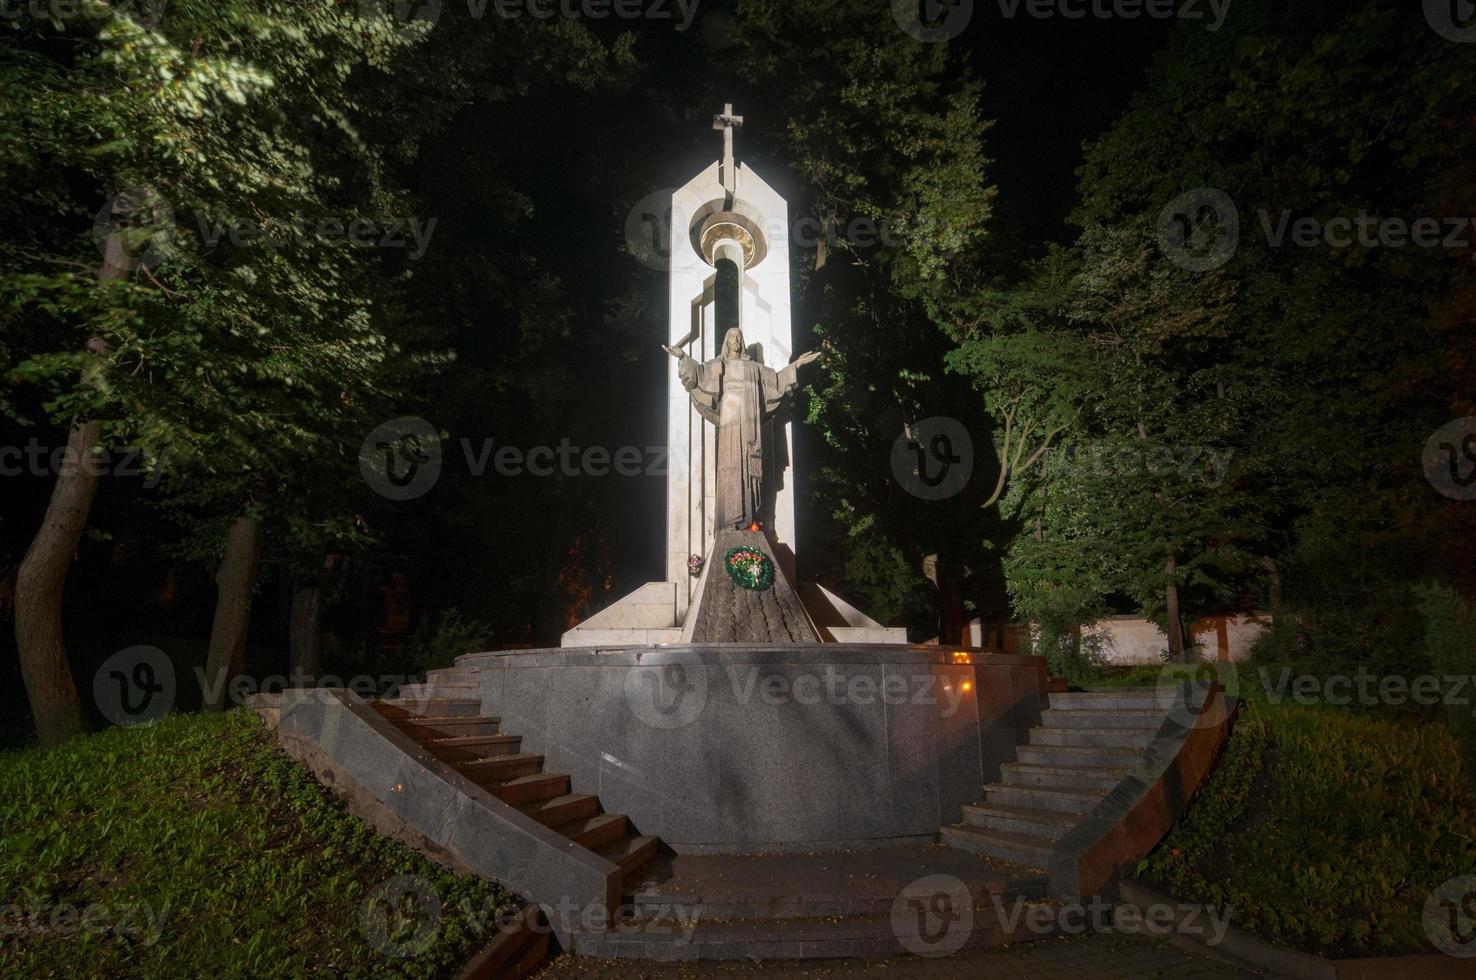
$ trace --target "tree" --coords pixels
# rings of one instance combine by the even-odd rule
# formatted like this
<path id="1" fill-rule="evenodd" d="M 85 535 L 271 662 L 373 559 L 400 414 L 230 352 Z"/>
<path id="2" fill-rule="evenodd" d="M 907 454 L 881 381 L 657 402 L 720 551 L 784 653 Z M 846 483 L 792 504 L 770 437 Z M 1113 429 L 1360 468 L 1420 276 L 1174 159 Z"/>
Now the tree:
<path id="1" fill-rule="evenodd" d="M 1148 89 L 1088 152 L 1075 220 L 1082 228 L 1058 307 L 1091 346 L 1098 363 L 1079 429 L 1032 505 L 1043 533 L 1011 550 L 1012 581 L 1020 595 L 1035 588 L 1071 542 L 1106 556 L 1083 570 L 1080 616 L 1093 616 L 1106 601 L 1126 597 L 1164 623 L 1177 653 L 1175 607 L 1280 600 L 1290 614 L 1276 617 L 1281 648 L 1364 660 L 1416 645 L 1406 586 L 1433 566 L 1458 561 L 1447 542 L 1461 518 L 1448 504 L 1437 508 L 1416 462 L 1425 437 L 1464 405 L 1471 375 L 1455 331 L 1470 323 L 1472 272 L 1467 257 L 1440 250 L 1316 242 L 1304 248 L 1277 231 L 1309 217 L 1319 229 L 1372 214 L 1405 219 L 1470 212 L 1469 181 L 1458 182 L 1474 137 L 1463 100 L 1476 67 L 1418 18 L 1370 2 L 1340 7 L 1252 2 L 1216 33 L 1180 28 L 1150 75 Z M 1236 210 L 1199 202 L 1181 220 L 1211 219 L 1183 244 L 1214 242 L 1221 221 L 1238 216 L 1239 236 L 1217 261 L 1184 263 L 1178 241 L 1161 230 L 1165 209 L 1198 189 L 1220 191 Z M 1115 458 L 1166 461 L 1101 478 L 1086 462 L 1105 452 Z"/>
<path id="2" fill-rule="evenodd" d="M 353 131 L 344 85 L 355 65 L 383 58 L 412 39 L 383 18 L 360 19 L 329 3 L 175 3 L 155 28 L 119 8 L 89 1 L 67 22 L 15 21 L 4 64 L 6 117 L 16 121 L 15 136 L 0 149 L 11 187 L 31 189 L 6 198 L 4 213 L 25 231 L 3 243 L 8 272 L 1 281 L 13 402 L 51 420 L 70 421 L 69 451 L 85 464 L 58 474 L 48 515 L 31 546 L 17 585 L 17 634 L 42 744 L 54 744 L 82 728 L 64 649 L 60 594 L 98 483 L 90 458 L 100 446 L 133 442 L 156 461 L 167 455 L 180 472 L 246 470 L 242 460 L 271 458 L 287 443 L 309 453 L 324 427 L 318 423 L 376 386 L 371 377 L 390 349 L 367 316 L 347 235 L 323 236 L 322 220 L 352 206 L 326 162 L 370 187 L 370 222 L 394 213 L 399 201 L 380 190 L 374 156 Z M 87 257 L 89 229 L 73 219 L 115 194 L 97 221 L 104 254 L 100 273 Z M 240 608 L 248 573 L 224 577 L 223 608 Z M 234 536 L 237 555 L 253 552 L 249 519 Z M 268 432 L 284 436 L 268 446 L 255 441 Z"/>
<path id="3" fill-rule="evenodd" d="M 931 312 L 936 299 L 972 277 L 989 219 L 994 191 L 987 183 L 977 85 L 947 45 L 916 43 L 865 4 L 755 2 L 741 5 L 737 23 L 740 74 L 786 122 L 782 151 L 805 194 L 795 209 L 820 230 L 812 268 L 797 268 L 798 316 L 825 324 L 814 332 L 827 356 L 809 389 L 808 421 L 823 433 L 824 451 L 816 480 L 819 498 L 833 517 L 843 578 L 879 615 L 937 631 L 948 643 L 962 640 L 971 545 L 985 537 L 991 518 L 975 505 L 983 475 L 956 498 L 928 502 L 909 495 L 890 471 L 891 450 L 909 426 L 933 416 L 952 417 L 974 432 L 986 431 L 984 414 L 966 379 L 949 376 L 941 368 L 948 345 Z M 924 576 L 936 582 L 929 611 Z"/>

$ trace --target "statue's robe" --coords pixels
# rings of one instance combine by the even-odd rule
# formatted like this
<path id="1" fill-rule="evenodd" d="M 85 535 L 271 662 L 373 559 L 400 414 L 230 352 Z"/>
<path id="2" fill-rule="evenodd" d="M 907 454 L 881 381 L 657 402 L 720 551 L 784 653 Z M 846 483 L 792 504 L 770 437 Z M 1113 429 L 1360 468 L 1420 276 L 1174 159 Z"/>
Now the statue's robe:
<path id="1" fill-rule="evenodd" d="M 784 400 L 797 386 L 797 367 L 792 364 L 777 372 L 749 358 L 718 358 L 700 363 L 684 354 L 678 364 L 678 376 L 700 414 L 717 427 L 715 530 L 746 528 L 761 516 L 764 484 L 764 424 L 782 407 Z"/>

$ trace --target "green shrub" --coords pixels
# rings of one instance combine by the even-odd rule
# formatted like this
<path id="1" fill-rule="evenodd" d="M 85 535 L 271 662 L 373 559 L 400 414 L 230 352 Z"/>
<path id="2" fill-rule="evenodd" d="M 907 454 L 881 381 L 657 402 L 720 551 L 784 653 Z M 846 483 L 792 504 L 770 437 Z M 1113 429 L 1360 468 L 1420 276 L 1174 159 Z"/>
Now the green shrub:
<path id="1" fill-rule="evenodd" d="M 492 641 L 493 631 L 487 624 L 466 617 L 457 609 L 449 608 L 434 620 L 423 625 L 412 633 L 403 651 L 402 660 L 408 671 L 423 675 L 429 668 L 450 667 L 458 656 L 486 650 Z"/>
<path id="2" fill-rule="evenodd" d="M 1442 678 L 1462 677 L 1468 680 L 1459 688 L 1465 696 L 1446 703 L 1447 722 L 1460 748 L 1464 775 L 1472 793 L 1476 796 L 1476 707 L 1471 704 L 1471 686 L 1476 680 L 1476 628 L 1470 608 L 1454 590 L 1443 586 L 1423 586 L 1416 591 L 1426 623 L 1425 642 L 1436 675 Z"/>
<path id="3" fill-rule="evenodd" d="M 1456 743 L 1442 727 L 1378 719 L 1330 708 L 1248 703 L 1243 708 L 1220 764 L 1186 816 L 1139 867 L 1139 874 L 1177 899 L 1228 908 L 1232 924 L 1274 942 L 1325 955 L 1371 956 L 1429 951 L 1421 914 L 1429 892 L 1450 878 L 1476 872 L 1476 804 L 1461 780 Z"/>
<path id="4" fill-rule="evenodd" d="M 447 973 L 487 940 L 487 929 L 514 900 L 503 888 L 479 878 L 454 875 L 407 848 L 377 835 L 282 753 L 253 714 L 238 710 L 222 715 L 174 715 L 153 726 L 108 731 L 75 739 L 59 749 L 0 753 L 0 826 L 0 891 L 10 916 L 0 937 L 0 976 L 278 977 L 315 975 L 430 977 Z M 406 958 L 386 955 L 367 941 L 360 927 L 360 908 L 374 886 L 400 874 L 420 876 L 443 900 L 443 916 L 424 950 Z M 95 932 L 54 923 L 51 911 L 93 909 L 102 925 L 117 925 L 119 909 L 146 909 L 158 918 L 157 937 L 121 930 Z"/>

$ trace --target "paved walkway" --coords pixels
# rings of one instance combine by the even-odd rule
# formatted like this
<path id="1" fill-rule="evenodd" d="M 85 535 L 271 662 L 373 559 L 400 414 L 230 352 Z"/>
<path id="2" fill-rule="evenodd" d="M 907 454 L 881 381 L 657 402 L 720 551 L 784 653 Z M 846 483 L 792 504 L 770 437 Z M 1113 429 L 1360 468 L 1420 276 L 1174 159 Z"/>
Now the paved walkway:
<path id="1" fill-rule="evenodd" d="M 660 855 L 647 865 L 631 888 L 638 896 L 682 903 L 699 903 L 723 915 L 758 916 L 777 908 L 790 908 L 789 915 L 863 914 L 864 906 L 876 906 L 875 911 L 888 915 L 895 900 L 908 885 L 930 875 L 945 875 L 959 880 L 981 897 L 993 892 L 1012 893 L 1015 888 L 1033 888 L 1033 894 L 1045 893 L 1046 872 L 974 854 L 937 843 L 861 850 L 769 855 Z M 793 911 L 808 905 L 816 906 L 812 911 Z"/>
<path id="2" fill-rule="evenodd" d="M 1112 935 L 1098 935 L 1029 943 L 965 953 L 943 958 L 900 957 L 876 960 L 825 960 L 740 963 L 665 964 L 631 960 L 600 960 L 563 955 L 536 974 L 537 980 L 580 978 L 587 980 L 677 980 L 692 977 L 764 980 L 828 980 L 845 976 L 891 980 L 1140 980 L 1240 980 L 1265 976 L 1228 960 L 1178 948 L 1167 941 Z"/>

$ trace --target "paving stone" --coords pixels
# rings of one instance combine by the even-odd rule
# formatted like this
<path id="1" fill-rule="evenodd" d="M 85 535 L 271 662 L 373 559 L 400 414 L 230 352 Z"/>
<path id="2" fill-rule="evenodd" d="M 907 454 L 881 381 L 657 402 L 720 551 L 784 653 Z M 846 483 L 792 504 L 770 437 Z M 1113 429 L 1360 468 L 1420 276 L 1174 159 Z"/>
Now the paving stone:
<path id="1" fill-rule="evenodd" d="M 1123 936 L 1094 935 L 962 952 L 945 958 L 891 957 L 877 959 L 744 962 L 661 963 L 646 961 L 614 961 L 565 955 L 553 960 L 537 976 L 538 980 L 593 980 L 676 980 L 689 977 L 752 978 L 756 980 L 815 980 L 844 977 L 883 978 L 890 980 L 935 980 L 952 977 L 961 980 L 1148 980 L 1244 980 L 1266 976 L 1254 968 L 1218 957 L 1182 950 L 1159 941 Z"/>

